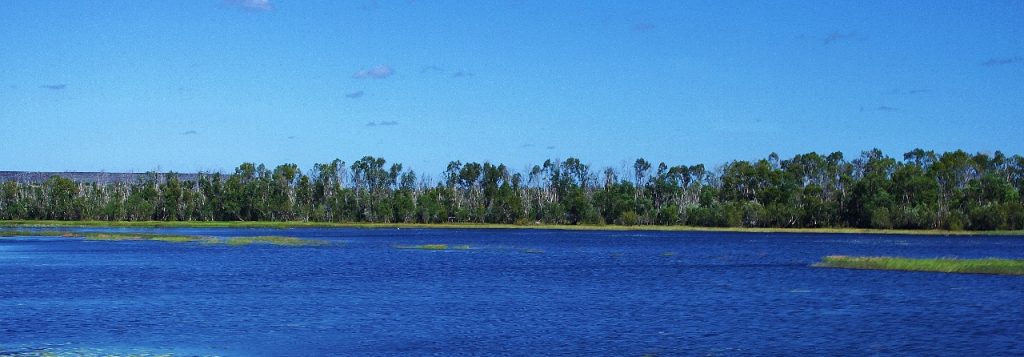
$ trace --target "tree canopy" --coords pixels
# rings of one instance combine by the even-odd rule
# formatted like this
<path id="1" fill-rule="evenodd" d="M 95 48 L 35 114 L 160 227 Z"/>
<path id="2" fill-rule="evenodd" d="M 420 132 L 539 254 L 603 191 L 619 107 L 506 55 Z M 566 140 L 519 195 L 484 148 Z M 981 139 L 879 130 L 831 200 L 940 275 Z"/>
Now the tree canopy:
<path id="1" fill-rule="evenodd" d="M 704 164 L 685 165 L 655 164 L 639 157 L 628 174 L 609 168 L 595 170 L 578 158 L 550 159 L 524 173 L 514 172 L 502 164 L 450 161 L 436 185 L 432 179 L 379 157 L 365 156 L 349 165 L 340 160 L 315 165 L 305 173 L 295 164 L 283 164 L 271 169 L 261 164 L 242 163 L 231 174 L 199 173 L 194 180 L 181 180 L 176 173 L 151 173 L 134 182 L 88 183 L 57 176 L 40 183 L 3 182 L 0 186 L 0 219 L 142 221 L 303 221 L 328 222 L 437 223 L 441 222 L 654 225 L 680 225 L 722 227 L 839 227 L 971 230 L 1024 229 L 1024 157 L 958 151 L 939 153 L 916 148 L 896 160 L 873 148 L 848 161 L 839 151 L 826 155 L 811 152 L 784 159 L 773 153 L 757 161 L 733 160 L 709 170 Z"/>

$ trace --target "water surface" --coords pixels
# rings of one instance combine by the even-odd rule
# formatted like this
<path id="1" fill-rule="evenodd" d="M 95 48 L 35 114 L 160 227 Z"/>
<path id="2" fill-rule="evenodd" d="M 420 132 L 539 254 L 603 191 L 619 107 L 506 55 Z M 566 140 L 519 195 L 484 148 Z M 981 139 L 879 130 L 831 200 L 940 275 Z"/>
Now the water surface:
<path id="1" fill-rule="evenodd" d="M 1024 354 L 1024 277 L 810 268 L 825 255 L 893 255 L 913 257 L 1024 258 L 1024 239 L 1011 237 L 971 237 L 675 232 L 586 232 L 526 230 L 380 229 L 181 229 L 87 228 L 68 230 L 231 236 L 281 235 L 332 241 L 327 247 L 234 246 L 146 241 L 95 241 L 48 237 L 0 239 L 0 352 L 100 355 L 114 353 L 197 355 L 285 355 L 438 354 L 575 355 L 912 354 L 951 355 Z M 469 249 L 434 251 L 395 248 L 421 244 L 469 245 Z"/>

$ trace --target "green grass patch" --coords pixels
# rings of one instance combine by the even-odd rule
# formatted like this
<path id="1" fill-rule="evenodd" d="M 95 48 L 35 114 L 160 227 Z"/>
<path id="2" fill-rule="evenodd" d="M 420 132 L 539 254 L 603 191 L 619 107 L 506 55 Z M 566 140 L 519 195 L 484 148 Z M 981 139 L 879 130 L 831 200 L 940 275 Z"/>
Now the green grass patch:
<path id="1" fill-rule="evenodd" d="M 224 243 L 230 246 L 242 246 L 254 244 L 265 244 L 281 246 L 299 247 L 325 246 L 330 244 L 330 242 L 322 240 L 300 239 L 301 238 L 278 236 L 257 236 L 255 237 L 233 237 L 225 239 Z"/>
<path id="2" fill-rule="evenodd" d="M 80 236 L 73 233 L 57 231 L 36 231 L 14 230 L 4 230 L 0 232 L 0 237 L 12 237 L 35 236 L 44 236 L 67 237 L 76 237 Z"/>
<path id="3" fill-rule="evenodd" d="M 189 236 L 161 236 L 159 237 L 152 237 L 150 240 L 173 243 L 183 243 L 196 242 L 201 240 L 205 237 Z"/>
<path id="4" fill-rule="evenodd" d="M 895 257 L 865 257 L 834 255 L 823 258 L 822 262 L 815 264 L 816 267 L 823 267 L 857 269 L 886 270 L 917 271 L 955 273 L 992 274 L 1009 275 L 1024 275 L 1024 260 L 1000 259 L 995 258 L 975 259 L 942 258 L 926 259 L 919 259 Z"/>
<path id="5" fill-rule="evenodd" d="M 419 250 L 441 251 L 452 250 L 469 250 L 473 249 L 470 245 L 466 244 L 453 245 L 443 244 L 423 244 L 421 245 L 392 245 L 392 247 L 396 249 Z"/>
<path id="6" fill-rule="evenodd" d="M 121 234 L 113 234 L 100 233 L 96 234 L 84 234 L 83 238 L 87 240 L 112 241 L 139 240 L 145 240 L 145 238 L 141 236 L 137 235 Z"/>
<path id="7" fill-rule="evenodd" d="M 436 251 L 441 250 L 448 250 L 449 246 L 446 244 L 424 244 L 420 245 L 399 245 L 393 246 L 397 249 L 407 249 L 428 250 L 432 250 Z"/>
<path id="8" fill-rule="evenodd" d="M 293 237 L 275 236 L 233 237 L 221 239 L 215 237 L 137 233 L 114 233 L 80 232 L 41 231 L 6 230 L 0 232 L 0 237 L 48 236 L 71 238 L 79 238 L 92 241 L 155 241 L 171 243 L 201 243 L 205 245 L 213 245 L 222 244 L 230 246 L 241 246 L 253 244 L 264 244 L 295 247 L 322 246 L 330 245 L 329 241 L 322 240 L 302 239 Z"/>
<path id="9" fill-rule="evenodd" d="M 158 241 L 172 243 L 186 243 L 199 241 L 207 237 L 157 234 L 133 233 L 98 233 L 88 232 L 86 233 L 66 233 L 61 236 L 68 237 L 80 237 L 87 240 L 106 241 Z"/>

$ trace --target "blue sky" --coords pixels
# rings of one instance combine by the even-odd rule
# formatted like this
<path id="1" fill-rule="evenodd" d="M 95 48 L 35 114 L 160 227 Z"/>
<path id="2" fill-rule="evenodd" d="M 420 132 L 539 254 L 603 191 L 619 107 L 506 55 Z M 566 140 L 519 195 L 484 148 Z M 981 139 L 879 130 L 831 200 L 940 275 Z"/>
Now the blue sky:
<path id="1" fill-rule="evenodd" d="M 758 3 L 746 1 L 444 1 L 440 0 L 318 1 L 311 0 L 71 1 L 9 1 L 0 4 L 0 170 L 230 171 L 241 162 L 296 163 L 304 170 L 316 163 L 374 155 L 436 177 L 450 160 L 504 163 L 517 171 L 550 158 L 578 157 L 596 167 L 620 167 L 638 157 L 675 164 L 719 164 L 732 159 L 759 159 L 773 151 L 786 158 L 796 153 L 843 151 L 850 158 L 874 146 L 895 157 L 914 148 L 1024 154 L 1024 1 L 951 2 L 919 1 L 791 1 Z"/>

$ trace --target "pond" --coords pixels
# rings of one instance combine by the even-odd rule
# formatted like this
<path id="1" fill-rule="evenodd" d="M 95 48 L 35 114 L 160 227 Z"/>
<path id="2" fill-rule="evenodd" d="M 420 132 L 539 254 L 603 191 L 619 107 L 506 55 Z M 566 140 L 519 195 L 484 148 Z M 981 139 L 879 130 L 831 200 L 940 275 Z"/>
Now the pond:
<path id="1" fill-rule="evenodd" d="M 815 268 L 810 266 L 826 255 L 889 255 L 913 257 L 1024 258 L 1024 239 L 1017 237 L 977 237 L 679 232 L 623 232 L 475 229 L 205 229 L 66 228 L 78 232 L 135 232 L 229 237 L 273 235 L 330 241 L 327 246 L 299 247 L 258 244 L 239 245 L 142 241 L 98 241 L 59 237 L 0 237 L 0 355 L 60 355 L 155 354 L 244 356 L 398 354 L 545 355 L 706 355 L 787 354 L 844 355 L 883 354 L 1024 355 L 1024 277 Z"/>

